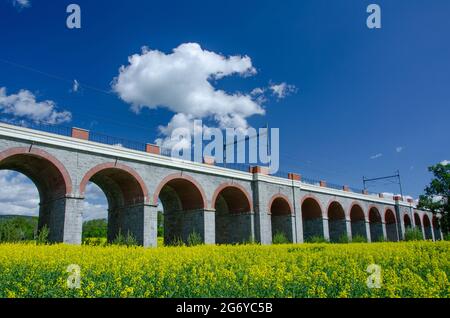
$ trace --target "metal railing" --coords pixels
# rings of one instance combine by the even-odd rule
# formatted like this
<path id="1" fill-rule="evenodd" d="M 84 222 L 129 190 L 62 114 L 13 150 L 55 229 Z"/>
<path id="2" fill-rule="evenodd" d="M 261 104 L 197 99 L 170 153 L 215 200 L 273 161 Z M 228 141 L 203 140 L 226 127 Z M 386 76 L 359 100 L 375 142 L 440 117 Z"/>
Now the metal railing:
<path id="1" fill-rule="evenodd" d="M 91 141 L 118 147 L 121 147 L 133 150 L 146 152 L 146 144 L 141 142 L 133 141 L 125 139 L 94 132 L 89 132 L 89 141 Z"/>
<path id="2" fill-rule="evenodd" d="M 100 133 L 89 131 L 89 141 L 96 142 L 113 146 L 126 148 L 128 149 L 145 152 L 146 150 L 146 143 L 115 137 Z M 71 137 L 72 135 L 72 127 L 34 122 L 16 121 L 6 120 L 0 117 L 0 122 L 11 125 L 23 127 L 64 136 Z M 249 172 L 252 165 L 244 163 L 215 163 L 215 166 L 240 171 Z M 320 186 L 321 181 L 316 179 L 301 176 L 301 182 L 307 184 L 318 186 Z M 160 155 L 168 157 L 172 157 L 172 150 L 169 148 L 160 147 Z M 343 190 L 345 186 L 327 182 L 325 186 L 332 189 Z M 282 178 L 288 178 L 288 173 L 280 170 L 270 175 Z M 348 187 L 349 191 L 356 193 L 364 193 L 364 190 L 353 187 Z M 377 195 L 379 193 L 367 192 L 368 195 Z M 194 161 L 193 153 L 192 151 L 190 161 Z"/>

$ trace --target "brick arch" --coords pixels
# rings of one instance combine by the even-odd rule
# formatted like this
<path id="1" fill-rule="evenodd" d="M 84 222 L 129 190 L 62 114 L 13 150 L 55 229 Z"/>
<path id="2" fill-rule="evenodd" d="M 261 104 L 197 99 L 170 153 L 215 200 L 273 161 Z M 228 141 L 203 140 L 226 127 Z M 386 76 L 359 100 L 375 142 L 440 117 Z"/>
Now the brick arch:
<path id="1" fill-rule="evenodd" d="M 182 173 L 175 173 L 165 177 L 159 184 L 156 189 L 153 195 L 153 204 L 157 205 L 158 203 L 158 199 L 161 191 L 166 184 L 173 180 L 180 179 L 180 180 L 184 180 L 191 183 L 193 185 L 194 185 L 199 192 L 201 196 L 202 204 L 204 209 L 207 209 L 207 197 L 202 187 L 199 182 L 196 181 L 192 176 Z"/>
<path id="2" fill-rule="evenodd" d="M 227 182 L 219 185 L 219 186 L 215 191 L 212 197 L 211 204 L 211 209 L 215 209 L 215 205 L 218 197 L 219 195 L 224 189 L 229 188 L 234 188 L 242 192 L 246 198 L 246 201 L 247 199 L 250 210 L 251 211 L 253 211 L 253 201 L 251 196 L 245 188 L 241 185 L 237 183 L 231 183 Z"/>
<path id="3" fill-rule="evenodd" d="M 383 210 L 378 207 L 379 206 L 373 205 L 369 205 L 367 211 L 367 219 L 370 223 L 370 212 L 373 208 L 374 209 L 377 211 L 380 218 L 380 223 L 384 221 L 383 216 L 381 212 L 379 212 Z"/>
<path id="4" fill-rule="evenodd" d="M 34 147 L 17 147 L 8 149 L 0 153 L 0 162 L 10 157 L 17 155 L 31 155 L 46 160 L 52 164 L 57 170 L 60 173 L 64 183 L 65 189 L 65 194 L 67 195 L 71 194 L 73 189 L 72 186 L 72 181 L 70 175 L 62 162 L 61 162 L 52 155 L 45 151 L 41 149 Z"/>
<path id="5" fill-rule="evenodd" d="M 350 205 L 349 209 L 348 209 L 346 217 L 350 220 L 351 220 L 351 213 L 352 209 L 356 206 L 360 208 L 363 213 L 364 219 L 364 221 L 368 221 L 368 215 L 367 211 L 364 210 L 363 206 L 360 202 L 356 201 L 353 201 Z"/>
<path id="6" fill-rule="evenodd" d="M 315 196 L 311 194 L 306 194 L 302 199 L 300 203 L 300 206 L 303 207 L 303 203 L 308 199 L 311 199 L 315 201 L 318 205 L 321 211 L 322 217 L 325 217 L 326 215 L 326 213 L 322 206 L 322 205 L 319 199 Z M 303 210 L 302 213 L 303 215 Z"/>
<path id="7" fill-rule="evenodd" d="M 332 199 L 328 202 L 327 207 L 326 212 L 325 212 L 328 219 L 329 217 L 329 212 L 331 205 L 336 204 L 338 204 L 344 214 L 344 218 L 345 220 L 347 216 L 346 215 L 345 210 L 343 206 L 339 201 L 335 199 Z"/>
<path id="8" fill-rule="evenodd" d="M 390 207 L 386 207 L 384 210 L 384 212 L 382 216 L 382 220 L 386 223 L 387 223 L 386 220 L 386 215 L 388 211 L 392 211 L 391 212 L 394 218 L 394 222 L 397 223 L 397 217 L 395 211 L 396 210 Z"/>
<path id="9" fill-rule="evenodd" d="M 286 195 L 279 193 L 274 195 L 273 195 L 270 200 L 268 206 L 268 214 L 271 214 L 271 208 L 275 200 L 280 199 L 284 200 L 288 205 L 289 206 L 290 214 L 292 215 L 294 214 L 294 210 L 292 205 L 289 199 Z"/>
<path id="10" fill-rule="evenodd" d="M 109 169 L 116 169 L 125 172 L 133 177 L 135 181 L 139 184 L 144 198 L 144 202 L 149 202 L 149 196 L 147 187 L 145 183 L 138 173 L 132 168 L 128 166 L 123 164 L 110 162 L 111 163 L 106 163 L 100 164 L 90 169 L 84 176 L 79 186 L 80 195 L 84 195 L 86 188 L 87 184 L 92 177 L 96 174 L 104 170 Z"/>

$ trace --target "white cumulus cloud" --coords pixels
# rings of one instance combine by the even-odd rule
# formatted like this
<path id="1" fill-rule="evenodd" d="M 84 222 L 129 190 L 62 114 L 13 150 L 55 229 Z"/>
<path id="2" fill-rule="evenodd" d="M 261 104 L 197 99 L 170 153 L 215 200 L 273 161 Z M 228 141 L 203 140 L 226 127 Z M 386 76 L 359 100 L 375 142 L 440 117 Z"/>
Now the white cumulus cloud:
<path id="1" fill-rule="evenodd" d="M 31 1 L 29 0 L 12 0 L 13 5 L 18 8 L 20 9 L 27 8 L 31 6 Z"/>
<path id="2" fill-rule="evenodd" d="M 57 108 L 56 103 L 50 100 L 38 101 L 33 93 L 27 90 L 22 89 L 16 94 L 7 95 L 6 87 L 0 87 L 0 113 L 14 117 L 16 119 L 24 119 L 31 120 L 35 122 L 53 124 L 57 124 L 70 121 L 72 116 L 69 111 L 58 111 Z"/>
<path id="3" fill-rule="evenodd" d="M 113 89 L 122 100 L 132 105 L 132 110 L 138 112 L 143 108 L 155 109 L 163 106 L 176 114 L 166 128 L 160 128 L 161 133 L 167 135 L 173 127 L 181 124 L 188 125 L 195 119 L 207 119 L 216 122 L 220 128 L 248 128 L 247 118 L 253 115 L 263 115 L 265 112 L 259 100 L 253 98 L 252 94 L 231 93 L 215 88 L 211 82 L 233 75 L 248 76 L 257 74 L 250 57 L 237 55 L 227 57 L 217 53 L 205 50 L 198 43 L 185 43 L 180 45 L 168 54 L 160 51 L 147 48 L 143 48 L 141 53 L 130 56 L 128 60 L 129 64 L 120 68 L 118 76 L 112 82 Z"/>
<path id="4" fill-rule="evenodd" d="M 282 99 L 293 93 L 297 92 L 297 88 L 293 85 L 288 84 L 284 82 L 281 83 L 277 84 L 271 84 L 269 87 L 269 88 L 272 92 L 272 94 L 276 96 L 278 99 Z"/>
<path id="5" fill-rule="evenodd" d="M 450 160 L 443 160 L 440 164 L 444 165 L 445 166 L 450 164 Z"/>
<path id="6" fill-rule="evenodd" d="M 396 148 L 396 152 L 399 153 L 403 151 L 404 149 L 404 147 L 402 146 L 397 146 Z"/>

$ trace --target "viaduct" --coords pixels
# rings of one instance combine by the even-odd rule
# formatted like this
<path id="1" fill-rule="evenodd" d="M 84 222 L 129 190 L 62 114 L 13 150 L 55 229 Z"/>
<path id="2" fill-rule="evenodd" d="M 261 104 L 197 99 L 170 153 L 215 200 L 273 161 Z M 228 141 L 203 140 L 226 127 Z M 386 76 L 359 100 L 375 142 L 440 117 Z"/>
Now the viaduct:
<path id="1" fill-rule="evenodd" d="M 345 185 L 341 188 L 329 186 L 325 181 L 310 182 L 294 172 L 282 177 L 269 175 L 264 167 L 251 167 L 247 172 L 217 166 L 207 157 L 204 163 L 185 161 L 164 156 L 157 146 L 149 144 L 126 147 L 108 137 L 77 128 L 38 130 L 0 123 L 0 169 L 14 170 L 28 176 L 35 184 L 40 195 L 39 218 L 39 227 L 47 226 L 50 230 L 49 239 L 54 242 L 81 244 L 84 200 L 86 186 L 89 181 L 98 185 L 106 195 L 108 206 L 108 240 L 114 239 L 118 233 L 131 233 L 142 246 L 157 246 L 157 208 L 159 200 L 164 208 L 165 243 L 181 239 L 185 241 L 192 232 L 198 233 L 206 244 L 238 243 L 254 240 L 263 244 L 271 244 L 274 233 L 283 233 L 288 240 L 294 243 L 301 243 L 313 237 L 322 237 L 331 241 L 337 241 L 343 237 L 363 236 L 368 242 L 382 240 L 397 241 L 404 238 L 406 227 L 417 227 L 422 231 L 424 239 L 435 240 L 442 239 L 438 218 L 430 212 L 418 210 L 412 200 L 404 200 L 399 196 L 392 198 L 352 190 Z"/>

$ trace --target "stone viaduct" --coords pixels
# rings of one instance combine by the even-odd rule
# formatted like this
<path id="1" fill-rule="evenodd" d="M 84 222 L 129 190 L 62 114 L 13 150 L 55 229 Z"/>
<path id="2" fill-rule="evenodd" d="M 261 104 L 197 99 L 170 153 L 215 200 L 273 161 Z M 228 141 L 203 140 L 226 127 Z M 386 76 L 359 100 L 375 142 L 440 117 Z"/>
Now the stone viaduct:
<path id="1" fill-rule="evenodd" d="M 118 233 L 131 233 L 142 246 L 156 246 L 157 236 L 157 206 L 160 201 L 164 208 L 165 242 L 170 243 L 173 239 L 186 241 L 190 233 L 198 233 L 206 244 L 238 243 L 254 240 L 263 244 L 271 244 L 274 233 L 283 233 L 291 242 L 300 243 L 314 237 L 322 237 L 331 241 L 337 241 L 343 237 L 363 236 L 369 242 L 380 240 L 397 241 L 403 239 L 406 227 L 417 227 L 421 229 L 424 239 L 437 240 L 442 238 L 437 217 L 429 212 L 418 210 L 411 199 L 405 201 L 400 197 L 388 198 L 363 192 L 358 193 L 345 186 L 340 189 L 328 186 L 324 181 L 315 184 L 302 179 L 300 175 L 292 173 L 283 178 L 269 175 L 264 167 L 252 167 L 248 172 L 220 167 L 208 160 L 203 163 L 180 160 L 161 155 L 159 147 L 145 143 L 143 149 L 133 150 L 98 137 L 85 130 L 73 128 L 63 132 L 52 133 L 0 123 L 0 169 L 14 170 L 27 176 L 35 183 L 40 196 L 39 227 L 47 226 L 50 230 L 49 239 L 54 242 L 81 244 L 84 197 L 87 183 L 91 181 L 99 186 L 105 194 L 108 202 L 108 240 L 114 239 Z"/>

